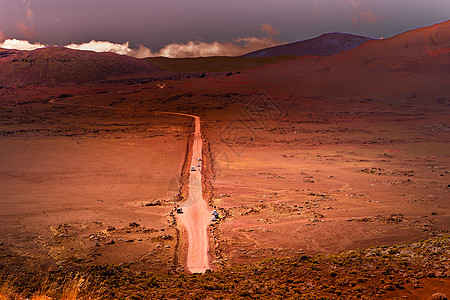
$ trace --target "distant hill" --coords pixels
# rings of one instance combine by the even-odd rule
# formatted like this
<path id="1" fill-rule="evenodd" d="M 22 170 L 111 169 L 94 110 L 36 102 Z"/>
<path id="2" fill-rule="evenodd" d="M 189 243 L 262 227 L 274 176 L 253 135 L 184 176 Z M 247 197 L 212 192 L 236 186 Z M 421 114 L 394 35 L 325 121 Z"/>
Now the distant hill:
<path id="1" fill-rule="evenodd" d="M 9 50 L 0 48 L 0 86 L 6 86 L 29 85 L 35 84 L 42 85 L 56 85 L 66 83 L 85 83 L 113 79 L 136 78 L 150 77 L 155 78 L 165 76 L 170 73 L 162 69 L 146 59 L 139 59 L 127 56 L 110 53 L 100 53 L 89 51 L 74 50 L 61 47 L 50 47 L 29 51 Z"/>
<path id="2" fill-rule="evenodd" d="M 360 47 L 341 53 L 329 58 L 325 63 L 332 63 L 337 67 L 348 68 L 349 66 L 362 67 L 372 70 L 383 71 L 410 72 L 443 72 L 450 75 L 450 20 L 448 21 L 429 26 L 408 31 L 390 38 L 371 41 L 366 43 Z"/>
<path id="3" fill-rule="evenodd" d="M 309 77 L 315 74 L 322 77 L 329 76 L 335 77 L 346 72 L 362 72 L 368 75 L 372 72 L 399 72 L 441 74 L 448 80 L 450 73 L 450 21 L 405 32 L 390 38 L 369 41 L 356 48 L 330 56 L 301 56 L 287 62 L 281 62 L 256 69 L 250 72 L 256 76 L 263 76 L 268 78 L 279 78 L 290 79 L 307 76 Z"/>
<path id="4" fill-rule="evenodd" d="M 311 39 L 276 46 L 258 50 L 242 55 L 244 57 L 268 57 L 290 55 L 302 56 L 307 55 L 330 56 L 346 50 L 352 49 L 368 41 L 373 40 L 373 38 L 356 35 L 341 33 L 327 33 Z"/>
<path id="5" fill-rule="evenodd" d="M 374 39 L 368 37 L 339 33 L 328 33 L 312 39 L 258 50 L 238 57 L 210 57 L 188 58 L 167 58 L 163 57 L 147 58 L 150 61 L 164 69 L 175 72 L 230 72 L 241 71 L 287 60 L 293 59 L 300 55 L 315 55 L 326 56 L 334 54 L 357 47 L 363 43 Z"/>

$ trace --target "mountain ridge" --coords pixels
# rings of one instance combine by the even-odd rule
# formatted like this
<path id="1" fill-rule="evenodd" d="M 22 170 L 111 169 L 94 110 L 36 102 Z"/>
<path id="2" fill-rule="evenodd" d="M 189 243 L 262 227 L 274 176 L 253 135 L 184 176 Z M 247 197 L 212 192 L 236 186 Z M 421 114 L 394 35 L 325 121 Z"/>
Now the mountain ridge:
<path id="1" fill-rule="evenodd" d="M 373 38 L 346 33 L 334 32 L 332 33 L 325 33 L 319 36 L 309 39 L 266 48 L 258 50 L 242 55 L 242 57 L 264 57 L 290 55 L 309 55 L 330 56 L 346 50 L 352 49 L 366 42 L 373 40 Z"/>
<path id="2" fill-rule="evenodd" d="M 47 47 L 29 51 L 23 50 L 12 50 L 0 48 L 0 64 L 3 66 L 0 70 L 0 86 L 29 85 L 52 85 L 66 83 L 74 83 L 79 84 L 114 79 L 145 77 L 161 77 L 169 74 L 171 72 L 164 70 L 147 60 L 108 52 L 106 53 L 99 53 L 92 51 L 75 50 L 62 47 Z"/>

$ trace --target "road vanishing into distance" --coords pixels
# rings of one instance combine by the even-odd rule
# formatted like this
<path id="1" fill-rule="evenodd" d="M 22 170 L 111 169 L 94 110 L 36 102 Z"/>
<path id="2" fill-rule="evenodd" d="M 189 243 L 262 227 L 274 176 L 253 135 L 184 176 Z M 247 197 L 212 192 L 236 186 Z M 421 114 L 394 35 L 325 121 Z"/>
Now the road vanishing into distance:
<path id="1" fill-rule="evenodd" d="M 195 121 L 195 128 L 192 149 L 192 155 L 190 161 L 190 167 L 194 166 L 195 172 L 190 169 L 189 182 L 189 192 L 188 199 L 181 206 L 183 213 L 178 215 L 182 223 L 185 227 L 188 235 L 188 248 L 186 266 L 188 270 L 193 273 L 202 273 L 210 268 L 208 253 L 209 243 L 207 229 L 211 221 L 211 211 L 203 198 L 202 191 L 202 176 L 201 167 L 197 167 L 198 164 L 202 165 L 204 161 L 199 161 L 199 158 L 202 158 L 202 138 L 200 126 L 200 117 L 191 115 L 184 115 L 193 117 Z"/>
<path id="2" fill-rule="evenodd" d="M 199 161 L 199 158 L 202 158 L 202 140 L 200 119 L 198 116 L 181 113 L 171 112 L 161 112 L 155 111 L 155 113 L 159 113 L 184 116 L 193 118 L 195 125 L 192 149 L 192 154 L 188 168 L 189 174 L 188 199 L 180 206 L 183 212 L 178 214 L 178 218 L 186 229 L 188 240 L 188 247 L 186 265 L 187 270 L 192 273 L 202 273 L 210 269 L 208 252 L 209 246 L 209 241 L 207 231 L 211 219 L 212 213 L 202 195 L 202 170 L 203 161 Z M 49 102 L 53 104 L 58 104 L 74 106 L 80 106 L 118 110 L 136 110 L 134 109 L 107 107 L 88 104 L 84 105 L 78 104 L 74 104 L 50 100 Z M 194 166 L 195 171 L 191 171 L 191 166 Z M 202 166 L 197 167 L 198 163 Z"/>

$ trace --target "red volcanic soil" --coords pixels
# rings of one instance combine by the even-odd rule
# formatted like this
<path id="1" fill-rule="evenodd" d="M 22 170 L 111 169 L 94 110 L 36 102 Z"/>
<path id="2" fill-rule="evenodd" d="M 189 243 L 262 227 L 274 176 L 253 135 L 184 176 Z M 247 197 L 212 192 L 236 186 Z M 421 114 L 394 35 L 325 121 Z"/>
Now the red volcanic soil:
<path id="1" fill-rule="evenodd" d="M 447 57 L 449 22 L 412 31 L 389 39 L 369 42 L 357 48 L 328 58 L 305 57 L 255 69 L 235 76 L 185 81 L 170 85 L 181 94 L 190 91 L 191 112 L 205 115 L 204 131 L 209 142 L 212 167 L 207 178 L 212 187 L 211 203 L 222 212 L 223 220 L 213 227 L 215 247 L 212 251 L 216 265 L 257 260 L 267 256 L 296 254 L 302 251 L 331 253 L 343 250 L 412 241 L 448 232 L 450 226 L 448 198 L 448 174 L 450 166 L 448 148 L 450 77 Z M 430 56 L 429 51 L 443 54 Z M 182 101 L 172 107 L 183 107 Z"/>
<path id="2" fill-rule="evenodd" d="M 24 51 L 0 49 L 0 63 L 2 67 L 0 70 L 0 86 L 33 85 L 33 84 L 46 85 L 53 85 L 65 83 L 81 83 L 94 82 L 109 79 L 138 78 L 160 78 L 168 75 L 169 72 L 163 70 L 147 60 L 134 58 L 122 55 L 118 55 L 113 53 L 98 53 L 90 51 L 85 51 L 75 50 L 59 47 L 50 47 L 29 51 Z"/>
<path id="3" fill-rule="evenodd" d="M 53 268 L 57 265 L 75 262 L 85 264 L 113 264 L 130 263 L 141 265 L 141 269 L 165 270 L 177 256 L 178 232 L 172 225 L 174 202 L 180 195 L 181 174 L 191 122 L 189 118 L 178 116 L 157 115 L 149 111 L 119 110 L 52 103 L 36 99 L 50 96 L 55 90 L 31 88 L 12 91 L 7 88 L 1 89 L 1 110 L 0 149 L 2 160 L 0 167 L 0 185 L 2 189 L 0 219 L 0 246 L 3 257 L 2 264 L 12 264 L 18 269 L 22 264 L 28 268 Z M 73 87 L 65 92 L 92 93 L 91 97 L 81 96 L 89 104 L 90 99 L 96 99 L 101 106 L 102 96 L 109 96 L 108 107 L 114 108 L 111 102 L 127 97 L 126 85 L 119 92 L 109 85 L 93 90 L 86 87 Z M 72 97 L 62 99 L 70 103 Z M 56 95 L 62 91 L 57 88 Z"/>
<path id="4" fill-rule="evenodd" d="M 301 284 L 306 288 L 320 291 L 321 272 L 332 273 L 331 267 L 347 268 L 346 259 L 356 253 L 363 255 L 362 261 L 376 261 L 380 268 L 374 269 L 373 277 L 357 276 L 371 264 L 352 265 L 345 283 L 336 272 L 330 275 L 341 288 L 364 291 L 364 285 L 375 284 L 380 295 L 404 286 L 405 290 L 395 291 L 394 297 L 412 294 L 427 297 L 435 291 L 448 292 L 442 285 L 447 279 L 430 280 L 425 277 L 449 277 L 448 268 L 435 268 L 434 260 L 444 266 L 448 260 L 448 236 L 450 228 L 449 180 L 450 172 L 449 134 L 450 129 L 449 42 L 449 21 L 435 26 L 414 30 L 389 39 L 372 41 L 354 49 L 329 57 L 303 57 L 228 76 L 209 74 L 204 78 L 126 85 L 105 85 L 10 88 L 0 89 L 0 142 L 5 163 L 0 164 L 3 212 L 0 247 L 2 266 L 24 265 L 46 259 L 47 266 L 57 266 L 125 263 L 139 271 L 145 267 L 163 272 L 184 269 L 186 243 L 178 243 L 180 225 L 172 210 L 189 196 L 183 192 L 166 194 L 169 179 L 174 178 L 169 190 L 178 190 L 189 133 L 193 131 L 192 121 L 153 114 L 153 110 L 178 112 L 200 116 L 203 142 L 203 195 L 221 216 L 209 230 L 211 267 L 218 270 L 271 257 L 292 256 L 305 261 L 305 274 L 319 274 Z M 329 254 L 371 247 L 378 249 L 349 252 L 339 265 L 317 266 L 313 254 L 327 254 L 319 257 L 333 259 Z M 391 264 L 391 258 L 407 269 L 416 262 L 422 267 L 399 274 Z M 438 244 L 431 242 L 424 248 L 419 240 L 438 236 Z M 100 109 L 94 105 L 133 109 L 128 111 Z M 75 105 L 60 106 L 50 101 L 59 99 Z M 183 282 L 173 288 L 189 290 Z M 414 242 L 407 247 L 394 244 Z M 247 275 L 262 271 L 252 268 Z"/>

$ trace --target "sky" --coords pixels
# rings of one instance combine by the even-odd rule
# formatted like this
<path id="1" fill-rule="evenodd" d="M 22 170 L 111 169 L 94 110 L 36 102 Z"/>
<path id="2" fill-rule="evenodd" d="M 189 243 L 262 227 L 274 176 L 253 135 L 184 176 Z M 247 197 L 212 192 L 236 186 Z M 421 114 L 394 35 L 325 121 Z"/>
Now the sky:
<path id="1" fill-rule="evenodd" d="M 327 32 L 341 32 L 357 34 L 376 38 L 393 36 L 408 30 L 450 20 L 450 0 L 0 0 L 0 47 L 28 50 L 46 46 L 65 46 L 75 49 L 102 51 L 108 51 L 140 57 L 151 56 L 186 57 L 191 56 L 238 55 L 269 46 L 311 38 Z"/>

